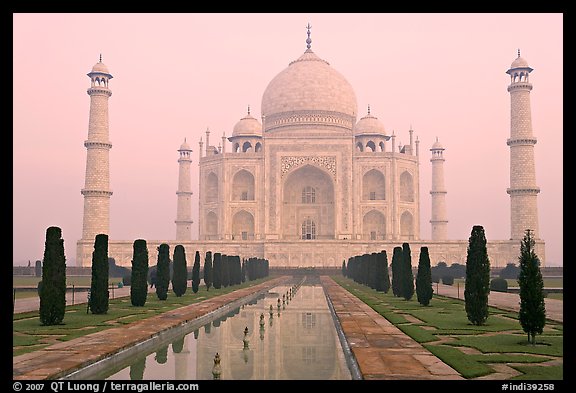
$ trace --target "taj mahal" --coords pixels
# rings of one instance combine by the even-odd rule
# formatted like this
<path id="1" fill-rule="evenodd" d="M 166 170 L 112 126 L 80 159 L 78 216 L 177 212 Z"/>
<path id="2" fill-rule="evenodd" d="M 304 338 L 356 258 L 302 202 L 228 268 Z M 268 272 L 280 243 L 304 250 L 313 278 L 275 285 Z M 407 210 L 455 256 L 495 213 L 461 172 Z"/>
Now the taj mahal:
<path id="1" fill-rule="evenodd" d="M 260 120 L 252 116 L 250 106 L 242 118 L 230 128 L 231 134 L 212 141 L 209 128 L 198 143 L 199 185 L 191 185 L 193 151 L 185 139 L 179 148 L 177 157 L 179 177 L 176 193 L 175 239 L 147 240 L 151 265 L 156 261 L 158 244 L 168 243 L 171 249 L 181 243 L 190 257 L 198 250 L 202 256 L 206 251 L 268 259 L 271 267 L 286 268 L 311 267 L 319 268 L 338 267 L 351 256 L 386 250 L 390 262 L 393 248 L 407 241 L 411 246 L 413 261 L 418 259 L 421 246 L 428 246 L 432 265 L 442 261 L 465 263 L 469 239 L 448 239 L 448 210 L 444 177 L 444 148 L 438 138 L 432 146 L 423 148 L 411 126 L 404 137 L 410 142 L 402 145 L 370 108 L 358 108 L 355 91 L 346 78 L 312 50 L 309 25 L 306 50 L 270 81 L 262 96 Z M 510 197 L 510 239 L 488 240 L 488 253 L 492 267 L 502 267 L 517 260 L 525 230 L 531 229 L 536 239 L 536 252 L 545 265 L 544 242 L 539 236 L 534 151 L 536 140 L 532 133 L 529 74 L 533 70 L 519 52 L 507 72 L 510 76 L 510 137 L 506 142 L 510 151 L 510 186 L 506 191 Z M 111 74 L 101 59 L 88 74 L 91 84 L 87 91 L 90 101 L 85 186 L 81 191 L 84 201 L 82 238 L 77 242 L 77 265 L 90 267 L 95 235 L 108 232 L 110 212 L 109 156 L 112 145 L 109 140 L 108 113 Z M 109 255 L 121 266 L 131 266 L 134 239 L 122 240 L 109 239 Z M 420 203 L 431 203 L 431 239 L 420 239 Z M 420 190 L 420 163 L 432 166 L 432 190 Z M 199 199 L 198 239 L 192 239 L 192 193 L 197 191 Z"/>

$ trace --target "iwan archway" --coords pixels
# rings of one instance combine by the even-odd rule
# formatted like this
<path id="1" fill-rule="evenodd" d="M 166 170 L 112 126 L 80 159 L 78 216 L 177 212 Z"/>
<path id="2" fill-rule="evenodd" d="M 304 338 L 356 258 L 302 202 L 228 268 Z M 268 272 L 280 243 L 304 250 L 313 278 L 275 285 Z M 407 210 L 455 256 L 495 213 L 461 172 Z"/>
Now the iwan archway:
<path id="1" fill-rule="evenodd" d="M 283 184 L 281 223 L 281 235 L 283 239 L 298 240 L 335 239 L 335 200 L 333 180 L 326 172 L 312 165 L 305 165 L 288 174 Z"/>

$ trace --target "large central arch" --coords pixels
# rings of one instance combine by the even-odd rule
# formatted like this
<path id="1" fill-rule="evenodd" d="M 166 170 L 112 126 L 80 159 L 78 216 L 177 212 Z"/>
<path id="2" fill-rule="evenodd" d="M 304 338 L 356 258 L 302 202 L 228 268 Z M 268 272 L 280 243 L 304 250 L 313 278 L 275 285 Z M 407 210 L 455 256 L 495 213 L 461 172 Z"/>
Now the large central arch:
<path id="1" fill-rule="evenodd" d="M 283 195 L 281 218 L 282 218 L 281 235 L 283 239 L 335 239 L 335 193 L 333 180 L 326 172 L 312 165 L 305 165 L 290 173 L 283 182 Z M 303 236 L 303 224 L 314 222 L 315 236 Z"/>

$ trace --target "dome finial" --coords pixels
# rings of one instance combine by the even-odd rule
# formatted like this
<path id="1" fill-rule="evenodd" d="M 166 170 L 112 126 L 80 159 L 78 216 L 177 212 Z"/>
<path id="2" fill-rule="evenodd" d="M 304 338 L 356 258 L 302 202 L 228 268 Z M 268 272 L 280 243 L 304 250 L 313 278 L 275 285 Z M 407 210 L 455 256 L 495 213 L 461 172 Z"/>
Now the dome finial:
<path id="1" fill-rule="evenodd" d="M 368 104 L 367 112 L 369 116 L 370 114 L 370 104 Z"/>
<path id="2" fill-rule="evenodd" d="M 307 29 L 307 35 L 308 37 L 306 41 L 307 45 L 307 49 L 310 49 L 311 47 L 311 41 L 312 43 L 310 36 L 311 33 L 310 30 L 312 26 L 311 26 L 309 22 L 306 27 Z"/>
<path id="3" fill-rule="evenodd" d="M 247 112 L 248 115 L 250 115 L 250 105 L 248 105 Z"/>
<path id="4" fill-rule="evenodd" d="M 520 58 L 520 50 L 518 47 L 518 58 Z"/>
<path id="5" fill-rule="evenodd" d="M 99 62 L 102 63 L 102 54 L 100 54 L 99 58 Z"/>

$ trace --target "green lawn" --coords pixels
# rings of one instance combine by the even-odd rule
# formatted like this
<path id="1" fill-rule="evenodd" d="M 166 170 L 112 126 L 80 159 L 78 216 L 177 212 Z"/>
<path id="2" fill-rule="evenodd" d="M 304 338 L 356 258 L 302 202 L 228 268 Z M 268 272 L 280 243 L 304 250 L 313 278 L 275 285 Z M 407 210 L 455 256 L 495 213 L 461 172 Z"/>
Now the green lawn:
<path id="1" fill-rule="evenodd" d="M 341 276 L 331 276 L 336 282 L 366 303 L 400 329 L 429 350 L 460 373 L 464 378 L 475 378 L 496 372 L 491 363 L 506 363 L 524 374 L 514 379 L 536 380 L 541 379 L 563 379 L 562 366 L 545 366 L 543 362 L 558 359 L 563 360 L 563 324 L 548 321 L 543 334 L 537 336 L 536 345 L 528 344 L 526 335 L 523 331 L 517 319 L 517 313 L 489 307 L 489 316 L 485 325 L 481 326 L 472 325 L 468 322 L 464 306 L 464 301 L 447 297 L 435 296 L 428 307 L 421 306 L 417 301 L 416 293 L 411 301 L 395 297 L 391 293 L 385 294 Z M 418 322 L 408 322 L 407 315 L 417 318 Z M 468 352 L 461 351 L 462 347 L 471 348 Z"/>
<path id="2" fill-rule="evenodd" d="M 553 288 L 563 288 L 563 278 L 545 278 L 547 277 L 543 278 L 544 283 L 544 287 Z M 518 281 L 515 279 L 506 279 L 507 282 L 509 287 L 518 287 Z M 453 280 L 455 285 L 460 282 L 460 285 L 464 285 L 466 279 L 462 278 L 457 278 Z"/>
<path id="3" fill-rule="evenodd" d="M 86 304 L 66 307 L 66 312 L 62 325 L 46 326 L 41 325 L 37 311 L 14 314 L 13 321 L 13 356 L 37 350 L 58 341 L 66 341 L 95 332 L 140 320 L 207 299 L 259 284 L 270 278 L 266 278 L 247 282 L 243 284 L 219 289 L 212 288 L 208 292 L 203 286 L 195 295 L 189 287 L 182 297 L 176 297 L 173 292 L 169 291 L 167 300 L 159 301 L 155 293 L 149 293 L 144 307 L 133 307 L 129 297 L 118 298 L 110 300 L 108 313 L 102 315 L 86 314 Z"/>

